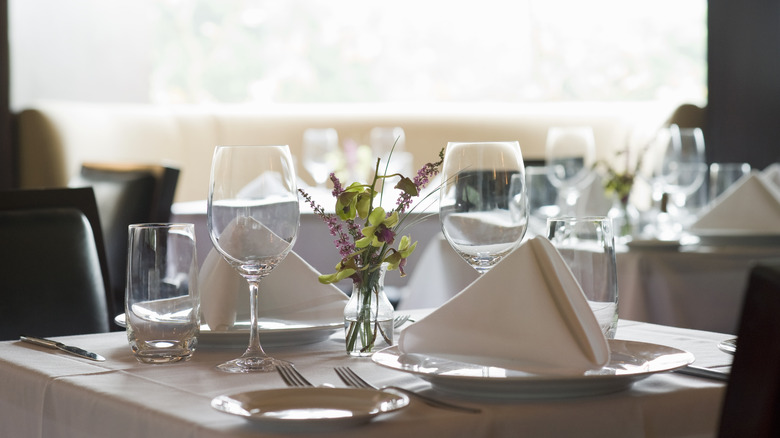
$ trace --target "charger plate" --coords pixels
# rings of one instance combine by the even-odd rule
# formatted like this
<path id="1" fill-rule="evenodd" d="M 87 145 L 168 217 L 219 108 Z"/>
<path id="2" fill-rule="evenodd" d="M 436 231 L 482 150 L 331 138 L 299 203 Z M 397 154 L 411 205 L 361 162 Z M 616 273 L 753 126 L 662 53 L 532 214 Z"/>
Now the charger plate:
<path id="1" fill-rule="evenodd" d="M 605 394 L 626 390 L 635 382 L 657 373 L 666 372 L 687 366 L 695 360 L 693 353 L 666 346 L 633 341 L 609 340 L 611 353 L 609 363 L 601 369 L 589 371 L 579 375 L 544 375 L 525 373 L 520 371 L 461 362 L 445 358 L 403 353 L 395 346 L 378 351 L 371 357 L 374 362 L 385 367 L 410 373 L 430 382 L 435 390 L 444 393 L 465 397 L 509 399 L 547 399 L 589 396 Z"/>
<path id="2" fill-rule="evenodd" d="M 263 390 L 218 396 L 212 400 L 211 405 L 216 410 L 245 418 L 259 424 L 282 431 L 320 431 L 324 429 L 340 429 L 344 427 L 366 423 L 376 416 L 396 411 L 409 405 L 409 399 L 406 395 L 388 390 L 380 390 L 349 388 L 310 387 Z"/>
<path id="3" fill-rule="evenodd" d="M 343 321 L 325 322 L 321 320 L 315 321 L 296 321 L 262 318 L 258 321 L 260 341 L 264 347 L 272 347 L 302 345 L 317 343 L 325 340 L 338 331 L 343 330 Z M 249 321 L 237 321 L 231 330 L 212 330 L 205 323 L 201 326 L 198 341 L 199 346 L 224 347 L 246 347 L 249 340 Z M 114 318 L 114 322 L 121 327 L 126 327 L 124 312 Z"/>

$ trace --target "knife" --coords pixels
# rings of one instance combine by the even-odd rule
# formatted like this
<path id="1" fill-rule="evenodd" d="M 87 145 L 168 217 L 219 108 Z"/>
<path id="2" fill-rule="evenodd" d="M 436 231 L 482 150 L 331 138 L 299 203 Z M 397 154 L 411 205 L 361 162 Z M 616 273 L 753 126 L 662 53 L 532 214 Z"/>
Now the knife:
<path id="1" fill-rule="evenodd" d="M 675 371 L 682 374 L 723 381 L 728 381 L 730 374 L 727 372 L 720 371 L 708 368 L 701 367 L 690 365 L 676 370 Z"/>
<path id="2" fill-rule="evenodd" d="M 105 358 L 98 354 L 73 346 L 69 346 L 59 342 L 43 338 L 28 336 L 21 336 L 19 340 L 50 348 L 57 349 L 81 357 L 96 361 L 105 361 Z"/>

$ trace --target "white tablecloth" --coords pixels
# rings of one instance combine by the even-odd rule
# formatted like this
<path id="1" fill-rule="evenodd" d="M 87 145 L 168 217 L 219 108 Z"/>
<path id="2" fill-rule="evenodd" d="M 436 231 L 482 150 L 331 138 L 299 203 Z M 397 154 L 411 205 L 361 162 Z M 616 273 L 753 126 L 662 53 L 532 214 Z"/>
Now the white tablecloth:
<path id="1" fill-rule="evenodd" d="M 0 436 L 5 437 L 230 437 L 283 436 L 268 432 L 245 420 L 212 410 L 210 400 L 217 395 L 285 386 L 277 374 L 226 374 L 215 369 L 215 365 L 240 354 L 243 348 L 200 348 L 189 362 L 164 365 L 139 364 L 131 355 L 124 332 L 58 338 L 63 342 L 80 346 L 105 356 L 107 362 L 97 363 L 17 341 L 0 342 Z M 413 400 L 408 409 L 375 419 L 372 423 L 317 435 L 337 437 L 363 436 L 380 437 L 419 436 L 474 437 L 482 436 L 587 437 L 714 437 L 725 385 L 721 382 L 673 373 L 662 373 L 638 382 L 629 390 L 604 396 L 544 401 L 497 401 L 457 400 L 462 403 L 482 407 L 482 414 L 469 414 L 433 408 Z M 381 385 L 392 384 L 418 390 L 430 388 L 426 382 L 409 374 L 380 367 L 368 359 L 347 358 L 343 350 L 343 334 L 336 334 L 331 339 L 312 345 L 270 349 L 274 356 L 292 361 L 314 384 L 329 383 L 343 387 L 333 370 L 335 366 L 349 365 L 368 380 Z M 732 357 L 717 350 L 716 344 L 730 336 L 626 321 L 621 321 L 618 331 L 619 338 L 664 344 L 692 351 L 702 366 L 729 364 Z"/>

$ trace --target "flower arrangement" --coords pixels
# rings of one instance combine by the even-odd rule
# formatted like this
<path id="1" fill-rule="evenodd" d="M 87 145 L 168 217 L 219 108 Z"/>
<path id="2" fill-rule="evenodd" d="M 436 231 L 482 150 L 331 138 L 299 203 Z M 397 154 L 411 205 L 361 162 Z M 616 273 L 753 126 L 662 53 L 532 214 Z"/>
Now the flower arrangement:
<path id="1" fill-rule="evenodd" d="M 388 345 L 392 345 L 392 311 L 387 322 L 379 316 L 379 305 L 383 299 L 387 301 L 383 291 L 383 280 L 384 270 L 398 270 L 401 276 L 405 276 L 404 268 L 408 257 L 412 254 L 418 244 L 408 235 L 398 236 L 404 229 L 408 215 L 416 206 L 412 206 L 413 199 L 419 196 L 422 190 L 439 171 L 445 153 L 443 148 L 439 154 L 439 161 L 425 164 L 413 179 L 398 173 L 387 175 L 387 167 L 380 173 L 381 159 L 377 159 L 371 184 L 355 182 L 345 188 L 335 174 L 330 173 L 335 201 L 335 214 L 329 214 L 303 190 L 299 191 L 315 212 L 327 225 L 341 256 L 334 273 L 321 275 L 318 281 L 329 285 L 348 278 L 353 281 L 353 293 L 345 311 L 346 347 L 349 354 L 366 355 L 371 353 L 379 336 Z M 378 195 L 380 206 L 385 183 L 394 178 L 399 179 L 394 187 L 400 191 L 395 206 L 389 211 L 373 204 Z M 347 316 L 351 307 L 355 308 L 355 316 Z"/>
<path id="2" fill-rule="evenodd" d="M 594 164 L 594 168 L 602 167 L 606 174 L 603 182 L 605 193 L 608 197 L 615 197 L 616 204 L 608 214 L 613 220 L 615 224 L 616 236 L 621 240 L 633 234 L 636 220 L 633 216 L 636 216 L 631 209 L 629 202 L 630 195 L 639 171 L 642 166 L 645 153 L 649 147 L 649 145 L 641 150 L 633 166 L 631 164 L 631 159 L 629 147 L 619 151 L 615 154 L 617 158 L 624 157 L 624 165 L 622 171 L 617 170 L 611 165 L 605 161 L 599 160 Z"/>

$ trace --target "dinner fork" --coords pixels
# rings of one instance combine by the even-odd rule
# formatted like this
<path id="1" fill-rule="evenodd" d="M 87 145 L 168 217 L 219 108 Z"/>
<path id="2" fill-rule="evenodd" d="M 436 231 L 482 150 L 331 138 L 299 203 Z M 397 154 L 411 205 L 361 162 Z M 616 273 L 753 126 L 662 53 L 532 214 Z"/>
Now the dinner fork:
<path id="1" fill-rule="evenodd" d="M 398 328 L 402 326 L 404 324 L 410 319 L 410 315 L 406 314 L 402 314 L 404 315 L 399 315 L 394 318 L 394 328 Z"/>
<path id="2" fill-rule="evenodd" d="M 294 366 L 290 365 L 278 365 L 276 369 L 282 379 L 288 386 L 293 387 L 313 387 L 314 385 L 307 380 Z"/>
<path id="3" fill-rule="evenodd" d="M 414 397 L 427 404 L 434 407 L 449 409 L 471 413 L 480 413 L 481 409 L 454 404 L 420 394 L 407 389 L 395 386 L 384 386 L 381 389 L 391 389 L 405 394 L 409 396 Z M 358 375 L 349 367 L 335 367 L 335 372 L 346 385 L 359 388 L 380 389 L 366 381 Z"/>

